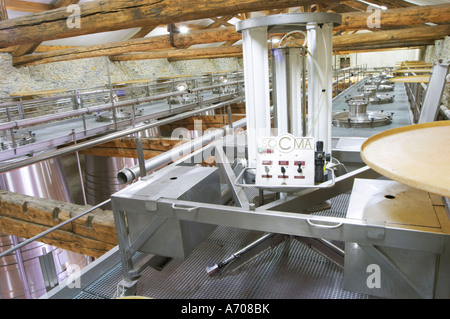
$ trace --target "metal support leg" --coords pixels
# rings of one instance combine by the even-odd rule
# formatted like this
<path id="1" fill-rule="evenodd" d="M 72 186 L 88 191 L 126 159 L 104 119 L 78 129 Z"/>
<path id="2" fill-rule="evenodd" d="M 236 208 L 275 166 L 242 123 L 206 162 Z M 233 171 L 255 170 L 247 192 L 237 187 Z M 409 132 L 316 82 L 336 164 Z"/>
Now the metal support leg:
<path id="1" fill-rule="evenodd" d="M 341 249 L 327 240 L 316 238 L 312 238 L 295 236 L 295 239 L 306 245 L 310 248 L 317 252 L 337 265 L 342 268 L 344 268 L 344 258 L 345 252 Z"/>

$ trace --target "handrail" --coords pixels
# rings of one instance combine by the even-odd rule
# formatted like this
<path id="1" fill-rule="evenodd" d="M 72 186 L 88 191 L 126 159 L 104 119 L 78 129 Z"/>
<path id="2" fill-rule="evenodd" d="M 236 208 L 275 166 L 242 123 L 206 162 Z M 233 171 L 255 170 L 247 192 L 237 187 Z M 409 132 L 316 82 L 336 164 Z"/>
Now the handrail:
<path id="1" fill-rule="evenodd" d="M 218 103 L 211 106 L 182 113 L 166 119 L 160 120 L 144 125 L 118 131 L 104 136 L 79 143 L 52 151 L 44 153 L 10 164 L 0 166 L 0 173 L 4 173 L 14 169 L 20 168 L 26 166 L 52 158 L 62 156 L 110 141 L 110 140 L 137 133 L 141 131 L 167 124 L 179 120 L 190 117 L 196 114 L 211 110 L 241 101 L 245 98 L 242 97 L 237 98 Z"/>
<path id="2" fill-rule="evenodd" d="M 0 131 L 20 128 L 44 123 L 60 119 L 79 116 L 126 106 L 161 100 L 175 96 L 182 95 L 188 93 L 200 92 L 203 91 L 226 86 L 231 86 L 240 84 L 245 82 L 241 80 L 229 83 L 193 89 L 187 91 L 183 91 L 167 93 L 152 96 L 143 98 L 130 99 L 125 101 L 121 101 L 92 107 L 87 107 L 69 111 L 57 113 L 57 114 L 43 116 L 0 123 Z"/>
<path id="3" fill-rule="evenodd" d="M 57 230 L 62 227 L 72 222 L 77 219 L 82 217 L 91 212 L 111 202 L 110 198 L 106 200 L 73 217 L 59 224 L 54 226 L 43 232 L 30 238 L 11 248 L 1 253 L 0 254 L 0 258 L 1 258 L 32 242 L 37 240 L 52 232 Z M 237 128 L 245 125 L 245 118 L 233 123 L 233 127 Z M 164 161 L 160 159 L 155 159 L 160 165 L 162 162 L 169 163 L 174 159 L 171 157 L 166 157 Z M 228 126 L 224 126 L 224 130 L 227 130 Z M 218 130 L 218 131 L 223 132 L 223 130 Z M 205 110 L 200 110 L 203 112 Z"/>

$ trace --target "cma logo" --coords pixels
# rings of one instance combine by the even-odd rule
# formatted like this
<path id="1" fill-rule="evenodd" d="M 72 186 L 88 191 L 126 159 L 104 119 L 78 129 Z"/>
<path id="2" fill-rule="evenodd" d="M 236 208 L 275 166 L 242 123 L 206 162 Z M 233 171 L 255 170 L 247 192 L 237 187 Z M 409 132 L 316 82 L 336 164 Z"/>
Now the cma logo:
<path id="1" fill-rule="evenodd" d="M 282 152 L 289 152 L 296 149 L 307 150 L 314 150 L 314 138 L 310 137 L 295 137 L 290 134 L 284 134 L 277 137 L 268 137 L 260 139 L 259 148 L 263 150 L 264 149 L 276 149 Z"/>

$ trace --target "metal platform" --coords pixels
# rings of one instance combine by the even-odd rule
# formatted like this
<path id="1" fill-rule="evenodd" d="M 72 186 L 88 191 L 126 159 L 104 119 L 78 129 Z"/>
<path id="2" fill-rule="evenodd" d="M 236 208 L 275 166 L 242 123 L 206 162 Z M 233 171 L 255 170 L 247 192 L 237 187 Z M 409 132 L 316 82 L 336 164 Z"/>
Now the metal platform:
<path id="1" fill-rule="evenodd" d="M 210 236 L 195 248 L 185 260 L 172 259 L 161 269 L 161 259 L 155 261 L 154 267 L 146 267 L 140 274 L 137 295 L 157 299 L 363 299 L 378 298 L 373 296 L 346 290 L 344 286 L 344 270 L 334 262 L 297 240 L 297 227 L 308 223 L 305 236 L 316 237 L 316 230 L 325 235 L 324 227 L 320 230 L 315 229 L 317 225 L 304 215 L 297 217 L 291 214 L 284 223 L 286 233 L 292 233 L 296 235 L 290 236 L 280 244 L 257 256 L 236 270 L 229 269 L 217 276 L 209 276 L 205 269 L 213 263 L 223 260 L 266 234 L 262 231 L 234 228 L 220 224 Z M 54 289 L 41 298 L 47 299 L 108 299 L 120 297 L 123 293 L 118 290 L 118 285 L 124 278 L 124 274 L 119 249 L 116 247 L 83 270 L 77 287 L 61 286 Z M 404 87 L 397 84 L 395 90 L 396 99 L 393 104 L 371 106 L 395 112 L 392 123 L 386 126 L 371 128 L 349 128 L 333 127 L 334 147 L 345 145 L 347 139 L 352 141 L 346 151 L 351 150 L 361 163 L 359 152 L 360 144 L 368 137 L 390 128 L 412 124 Z M 353 242 L 364 237 L 368 245 L 376 242 L 381 245 L 396 246 L 396 235 L 402 231 L 395 228 L 384 229 L 383 238 L 379 237 L 379 224 L 355 221 L 346 221 L 351 228 L 357 226 L 352 233 L 348 227 L 345 237 L 338 229 L 342 224 L 330 228 L 336 230 L 328 237 L 337 246 L 344 250 L 344 241 Z M 331 208 L 310 214 L 324 221 L 341 220 L 347 216 L 351 196 L 350 192 L 332 189 L 333 196 L 330 200 Z M 205 216 L 204 212 L 210 208 L 213 214 L 230 213 L 230 218 L 239 214 L 252 213 L 241 209 L 221 208 L 206 205 L 205 207 L 178 207 L 188 215 L 185 220 L 193 219 L 192 211 L 198 213 L 199 222 L 207 223 L 214 218 Z M 427 233 L 434 253 L 439 251 L 438 243 L 439 231 Z M 169 199 L 160 201 L 161 207 L 172 207 L 190 203 Z M 264 219 L 265 224 L 273 222 L 274 217 L 257 208 L 254 213 Z M 410 249 L 410 238 L 413 234 L 406 232 L 407 238 L 401 242 L 400 248 Z M 334 102 L 334 109 L 344 108 L 345 98 L 337 97 Z M 146 258 L 145 254 L 138 252 L 133 257 L 133 263 Z M 426 245 L 424 236 L 421 241 L 413 243 L 411 247 Z M 257 194 L 246 194 L 250 203 Z M 306 223 L 295 223 L 302 218 L 306 218 Z M 350 87 L 346 93 L 350 94 L 355 87 Z M 299 203 L 294 202 L 295 208 L 297 213 Z M 270 210 L 270 205 L 265 205 L 264 209 Z M 244 225 L 248 224 L 248 220 L 243 219 Z M 233 223 L 239 227 L 242 223 Z"/>
<path id="2" fill-rule="evenodd" d="M 293 238 L 287 240 L 273 249 L 266 251 L 235 271 L 229 272 L 217 277 L 209 277 L 205 269 L 210 263 L 224 258 L 261 237 L 262 232 L 226 227 L 218 227 L 203 243 L 198 246 L 185 261 L 172 259 L 161 271 L 150 267 L 142 273 L 137 295 L 157 299 L 356 299 L 364 299 L 375 298 L 368 295 L 343 290 L 343 269 Z M 118 249 L 110 252 L 111 256 L 107 261 L 100 259 L 89 266 L 85 274 L 81 276 L 81 288 L 67 288 L 59 287 L 42 298 L 68 299 L 109 299 L 118 297 L 117 286 L 123 277 Z M 345 216 L 350 195 L 344 194 L 332 199 L 332 209 L 315 214 L 340 217 Z M 101 273 L 98 278 L 91 278 L 90 273 Z M 141 258 L 143 254 L 136 254 L 135 259 Z"/>
<path id="3" fill-rule="evenodd" d="M 408 106 L 408 99 L 404 85 L 395 84 L 394 91 L 382 93 L 396 97 L 392 103 L 380 104 L 374 104 L 370 103 L 367 108 L 367 111 L 376 111 L 389 113 L 393 113 L 392 122 L 388 125 L 369 127 L 333 127 L 332 132 L 333 138 L 348 137 L 352 137 L 367 138 L 385 130 L 412 124 L 412 114 Z M 337 112 L 347 110 L 348 112 L 349 107 L 346 101 L 346 96 L 351 96 L 360 94 L 358 87 L 367 80 L 363 79 L 340 94 L 333 100 L 333 112 Z"/>

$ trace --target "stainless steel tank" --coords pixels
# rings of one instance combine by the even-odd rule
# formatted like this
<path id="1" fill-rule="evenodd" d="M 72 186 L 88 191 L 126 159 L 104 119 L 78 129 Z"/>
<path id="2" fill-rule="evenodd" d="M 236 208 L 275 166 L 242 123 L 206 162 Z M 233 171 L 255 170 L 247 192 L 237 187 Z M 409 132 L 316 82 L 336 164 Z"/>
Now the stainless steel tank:
<path id="1" fill-rule="evenodd" d="M 86 200 L 88 204 L 95 205 L 106 200 L 113 194 L 117 192 L 126 186 L 118 182 L 117 175 L 124 167 L 132 167 L 139 163 L 137 159 L 131 158 L 85 155 L 84 161 L 85 163 L 85 178 Z M 139 133 L 141 138 L 160 137 L 159 127 L 155 127 L 147 130 L 142 131 Z M 103 206 L 106 209 L 112 209 L 111 205 L 109 204 Z"/>
<path id="2" fill-rule="evenodd" d="M 117 179 L 117 173 L 125 167 L 135 166 L 136 162 L 134 158 L 110 157 L 85 155 L 85 177 L 86 199 L 88 204 L 95 205 L 109 198 L 114 193 L 122 189 L 124 186 L 119 183 Z M 104 205 L 104 209 L 111 209 L 111 205 Z"/>
<path id="3" fill-rule="evenodd" d="M 75 265 L 81 269 L 88 264 L 89 258 L 85 256 L 38 242 L 33 242 L 0 259 L 0 299 L 23 299 L 38 298 L 44 294 L 47 290 L 38 256 L 52 253 L 58 282 L 65 280 L 69 274 L 67 270 L 70 265 Z M 59 159 L 52 159 L 8 172 L 0 175 L 0 188 L 6 190 L 26 195 L 68 202 L 73 201 L 68 187 L 63 167 Z M 0 235 L 0 253 L 18 244 L 23 239 L 7 234 L 8 229 L 3 229 Z"/>

